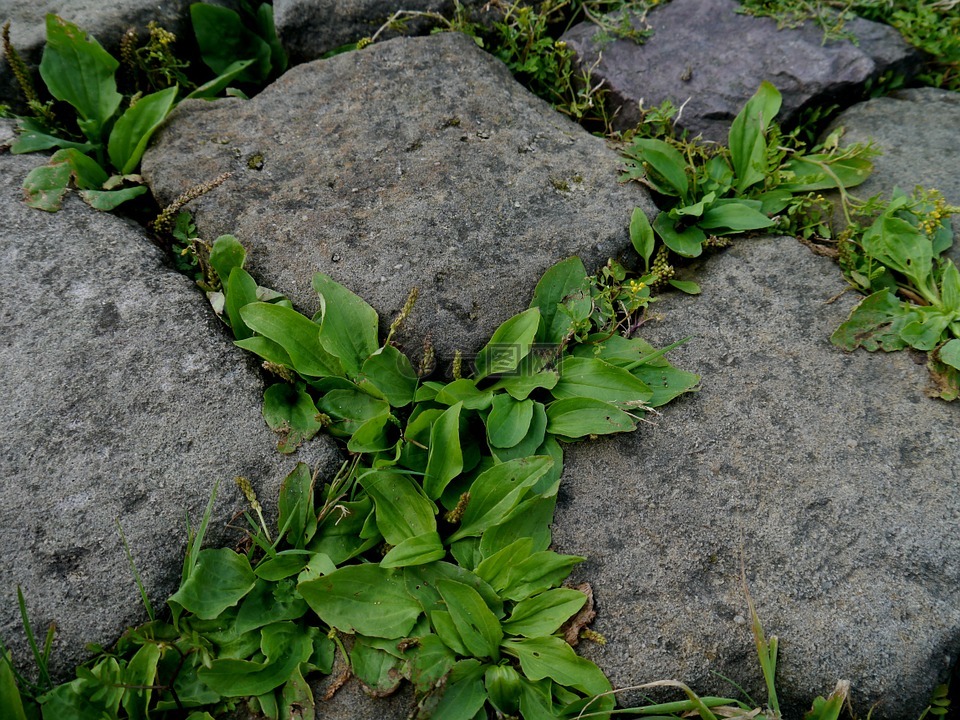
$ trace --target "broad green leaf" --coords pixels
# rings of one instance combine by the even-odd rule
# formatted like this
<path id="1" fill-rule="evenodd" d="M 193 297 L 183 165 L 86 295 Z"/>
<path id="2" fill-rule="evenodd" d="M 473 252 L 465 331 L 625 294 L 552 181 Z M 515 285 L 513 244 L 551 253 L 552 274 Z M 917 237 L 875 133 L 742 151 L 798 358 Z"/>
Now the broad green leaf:
<path id="1" fill-rule="evenodd" d="M 157 672 L 157 666 L 161 656 L 161 651 L 158 645 L 151 643 L 142 645 L 128 663 L 124 671 L 124 683 L 127 687 L 127 691 L 123 694 L 122 705 L 129 718 L 147 718 Z M 7 707 L 1 703 L 1 707 Z"/>
<path id="2" fill-rule="evenodd" d="M 270 581 L 258 579 L 254 588 L 241 602 L 235 626 L 238 633 L 243 633 L 280 621 L 300 619 L 308 610 L 308 606 L 296 591 L 296 581 L 287 578 L 279 581 Z"/>
<path id="3" fill-rule="evenodd" d="M 691 295 L 695 295 L 700 294 L 701 290 L 700 286 L 695 282 L 689 281 L 685 281 L 670 279 L 669 284 L 682 292 Z"/>
<path id="4" fill-rule="evenodd" d="M 455 663 L 455 655 L 445 643 L 435 634 L 429 634 L 420 638 L 416 646 L 408 650 L 406 654 L 410 656 L 410 679 L 419 693 L 425 693 L 436 685 L 452 668 Z"/>
<path id="5" fill-rule="evenodd" d="M 661 212 L 654 221 L 654 228 L 665 244 L 670 250 L 683 257 L 698 257 L 702 252 L 702 246 L 706 238 L 705 232 L 695 225 L 690 226 L 678 231 L 675 223 L 666 212 Z"/>
<path id="6" fill-rule="evenodd" d="M 197 675 L 207 686 L 224 697 L 243 697 L 264 695 L 287 681 L 301 663 L 309 660 L 313 647 L 312 638 L 296 625 L 288 622 L 270 624 L 262 630 L 261 651 L 266 658 L 263 662 L 229 659 L 213 659 L 209 666 L 200 670 Z"/>
<path id="7" fill-rule="evenodd" d="M 559 380 L 559 375 L 556 370 L 546 370 L 530 374 L 524 373 L 505 376 L 500 379 L 489 389 L 494 391 L 503 389 L 512 397 L 517 400 L 525 400 L 535 389 L 553 389 Z"/>
<path id="8" fill-rule="evenodd" d="M 120 205 L 148 192 L 148 187 L 140 185 L 116 190 L 80 190 L 79 195 L 88 205 L 97 210 L 107 212 L 111 211 Z"/>
<path id="9" fill-rule="evenodd" d="M 108 173 L 93 159 L 76 149 L 68 148 L 56 152 L 51 158 L 50 163 L 65 162 L 72 168 L 74 182 L 79 189 L 96 190 L 102 187 L 109 178 Z"/>
<path id="10" fill-rule="evenodd" d="M 375 518 L 373 500 L 364 494 L 359 500 L 350 502 L 340 502 L 335 510 L 329 514 L 319 523 L 317 532 L 308 547 L 310 551 L 328 556 L 333 563 L 339 565 L 380 542 L 380 537 L 370 538 L 360 537 L 368 518 Z"/>
<path id="11" fill-rule="evenodd" d="M 170 599 L 199 618 L 204 619 L 214 619 L 228 608 L 236 606 L 254 587 L 256 580 L 247 557 L 226 548 L 200 550 L 196 566 L 179 589 Z"/>
<path id="12" fill-rule="evenodd" d="M 236 237 L 232 235 L 221 235 L 214 242 L 210 252 L 210 265 L 216 273 L 222 284 L 226 283 L 233 269 L 243 267 L 246 260 L 246 250 Z"/>
<path id="13" fill-rule="evenodd" d="M 486 421 L 487 438 L 491 445 L 500 448 L 512 448 L 520 442 L 526 436 L 533 418 L 534 402 L 530 400 L 517 401 L 507 394 L 497 394 L 493 400 L 492 407 Z"/>
<path id="14" fill-rule="evenodd" d="M 93 150 L 94 146 L 88 142 L 80 143 L 61 138 L 50 134 L 45 126 L 34 118 L 19 118 L 17 122 L 17 135 L 10 149 L 11 154 L 24 154 L 54 148 L 74 148 L 83 153 Z"/>
<path id="15" fill-rule="evenodd" d="M 872 174 L 874 166 L 872 162 L 862 157 L 836 158 L 826 154 L 813 154 L 804 156 L 794 156 L 785 163 L 782 172 L 788 179 L 778 185 L 778 189 L 792 193 L 801 193 L 824 189 L 832 189 L 841 185 L 847 189 L 861 184 Z"/>
<path id="16" fill-rule="evenodd" d="M 630 224 L 630 235 L 632 244 L 635 250 L 644 262 L 645 269 L 649 272 L 649 262 L 653 253 L 655 241 L 653 230 L 645 214 L 641 208 L 637 207 L 633 211 Z"/>
<path id="17" fill-rule="evenodd" d="M 329 427 L 329 431 L 336 436 L 348 437 L 353 435 L 363 424 L 375 418 L 390 415 L 390 406 L 386 401 L 372 396 L 352 385 L 348 388 L 328 391 L 317 403 L 318 409 L 327 414 L 337 421 Z"/>
<path id="18" fill-rule="evenodd" d="M 281 453 L 290 453 L 295 451 L 303 441 L 312 439 L 323 426 L 316 418 L 318 411 L 310 395 L 306 392 L 302 383 L 295 385 L 284 383 L 273 384 L 264 392 L 263 417 L 270 428 L 281 435 L 277 448 Z"/>
<path id="19" fill-rule="evenodd" d="M 257 300 L 257 283 L 249 273 L 241 267 L 234 267 L 230 272 L 228 280 L 225 285 L 226 290 L 225 309 L 236 340 L 243 340 L 249 338 L 253 335 L 253 331 L 244 323 L 240 314 L 240 308 Z"/>
<path id="20" fill-rule="evenodd" d="M 550 546 L 551 540 L 550 526 L 552 522 L 557 499 L 555 494 L 547 497 L 532 497 L 523 501 L 509 514 L 505 520 L 484 532 L 481 537 L 480 549 L 483 556 L 488 557 L 519 539 L 528 538 L 533 542 L 533 550 L 538 551 L 546 550 Z"/>
<path id="21" fill-rule="evenodd" d="M 318 552 L 309 556 L 309 560 L 302 570 L 297 574 L 297 584 L 315 579 L 334 572 L 337 568 L 330 556 L 322 552 Z"/>
<path id="22" fill-rule="evenodd" d="M 450 613 L 446 610 L 438 608 L 432 608 L 428 612 L 431 626 L 444 645 L 451 650 L 453 654 L 460 656 L 467 656 L 471 655 L 459 633 Z"/>
<path id="23" fill-rule="evenodd" d="M 497 618 L 503 618 L 503 603 L 493 588 L 476 574 L 464 568 L 449 562 L 439 561 L 424 565 L 405 568 L 404 573 L 407 590 L 418 602 L 426 613 L 437 609 L 446 610 L 446 605 L 437 589 L 440 582 L 446 580 L 466 585 L 474 589 Z"/>
<path id="24" fill-rule="evenodd" d="M 847 321 L 840 325 L 830 338 L 832 344 L 850 352 L 861 346 L 870 352 L 880 349 L 887 351 L 903 349 L 906 345 L 894 327 L 897 323 L 901 324 L 908 310 L 890 290 L 881 290 L 863 299 L 852 311 Z"/>
<path id="25" fill-rule="evenodd" d="M 126 110 L 116 122 L 110 134 L 108 144 L 108 152 L 112 165 L 123 175 L 133 173 L 140 161 L 150 139 L 172 108 L 178 91 L 178 87 L 175 86 L 144 96 L 132 107 Z"/>
<path id="26" fill-rule="evenodd" d="M 302 665 L 294 669 L 284 686 L 281 693 L 279 713 L 281 717 L 291 720 L 302 720 L 316 717 L 316 707 L 312 690 L 310 685 L 303 677 L 304 666 Z M 324 638 L 332 647 L 333 643 L 328 638 Z M 319 671 L 329 674 L 329 669 Z"/>
<path id="27" fill-rule="evenodd" d="M 509 619 L 503 623 L 504 633 L 529 637 L 538 637 L 552 635 L 571 617 L 581 609 L 588 599 L 584 593 L 570 588 L 557 588 L 549 590 L 517 603 Z"/>
<path id="28" fill-rule="evenodd" d="M 939 357 L 940 361 L 954 368 L 960 370 L 960 339 L 951 339 L 940 348 L 939 353 Z"/>
<path id="29" fill-rule="evenodd" d="M 473 410 L 484 410 L 490 406 L 494 394 L 489 390 L 481 390 L 477 388 L 476 381 L 466 378 L 462 378 L 453 381 L 439 389 L 434 398 L 435 402 L 451 406 L 461 402 L 464 409 Z"/>
<path id="30" fill-rule="evenodd" d="M 59 210 L 62 199 L 72 179 L 78 188 L 88 190 L 99 188 L 108 178 L 107 173 L 93 160 L 76 149 L 69 148 L 56 151 L 47 165 L 34 168 L 27 176 L 24 181 L 25 202 L 28 206 L 51 212 Z"/>
<path id="31" fill-rule="evenodd" d="M 553 720 L 566 714 L 555 711 L 551 690 L 553 683 L 548 679 L 534 683 L 521 676 L 520 683 L 519 705 L 521 716 L 526 720 Z M 590 712 L 598 709 L 598 705 L 591 705 Z M 571 717 L 577 717 L 573 713 Z"/>
<path id="32" fill-rule="evenodd" d="M 597 695 L 611 691 L 610 683 L 597 666 L 588 660 L 577 656 L 571 647 L 559 637 L 543 637 L 505 641 L 502 646 L 504 652 L 518 659 L 524 675 L 534 681 L 549 678 L 563 686 L 574 688 L 589 695 Z"/>
<path id="33" fill-rule="evenodd" d="M 531 489 L 531 495 L 538 495 L 544 497 L 555 496 L 558 490 L 563 470 L 563 451 L 556 437 L 546 434 L 544 441 L 536 451 L 536 455 L 549 456 L 553 461 L 553 465 L 537 482 Z"/>
<path id="34" fill-rule="evenodd" d="M 421 565 L 443 559 L 446 554 L 446 550 L 437 531 L 431 531 L 423 534 L 405 539 L 388 551 L 379 564 L 383 567 L 388 568 L 403 567 Z"/>
<path id="35" fill-rule="evenodd" d="M 72 174 L 72 168 L 65 162 L 54 163 L 37 167 L 30 171 L 24 180 L 23 187 L 26 205 L 33 208 L 50 212 L 58 211 L 61 207 L 62 199 L 67 191 Z"/>
<path id="36" fill-rule="evenodd" d="M 385 414 L 367 420 L 356 429 L 348 441 L 347 448 L 351 453 L 371 453 L 384 452 L 395 446 L 398 440 L 399 431 L 394 423 L 391 415 Z"/>
<path id="37" fill-rule="evenodd" d="M 451 480 L 461 473 L 463 466 L 463 455 L 459 436 L 460 413 L 463 404 L 458 402 L 443 413 L 434 423 L 431 429 L 429 451 L 426 471 L 423 481 L 423 488 L 428 497 L 435 500 L 440 497 Z"/>
<path id="38" fill-rule="evenodd" d="M 388 471 L 374 471 L 361 476 L 359 481 L 375 504 L 377 526 L 387 543 L 397 545 L 410 538 L 421 536 L 436 531 L 436 506 L 422 494 L 412 479 L 404 474 Z"/>
<path id="39" fill-rule="evenodd" d="M 280 345 L 269 339 L 260 335 L 256 335 L 245 339 L 237 341 L 234 344 L 241 348 L 253 353 L 265 360 L 277 365 L 293 369 L 293 364 L 288 354 Z"/>
<path id="40" fill-rule="evenodd" d="M 185 99 L 211 99 L 216 96 L 235 80 L 241 77 L 244 73 L 255 61 L 255 59 L 237 60 L 227 66 L 221 73 L 214 78 L 199 86 L 187 95 Z"/>
<path id="41" fill-rule="evenodd" d="M 766 147 L 765 131 L 780 109 L 782 99 L 780 93 L 771 83 L 764 81 L 734 120 L 728 133 L 728 142 L 735 175 L 735 188 L 739 194 L 756 183 L 763 181 L 765 175 Z"/>
<path id="42" fill-rule="evenodd" d="M 951 260 L 947 260 L 942 273 L 940 294 L 944 311 L 950 313 L 954 314 L 956 318 L 960 318 L 960 271 Z"/>
<path id="43" fill-rule="evenodd" d="M 575 565 L 586 559 L 578 556 L 561 555 L 552 551 L 541 551 L 533 554 L 515 565 L 507 573 L 506 583 L 492 585 L 501 597 L 508 600 L 519 601 L 559 585 L 569 574 Z"/>
<path id="44" fill-rule="evenodd" d="M 865 252 L 878 260 L 887 267 L 903 274 L 919 285 L 926 285 L 931 273 L 933 257 L 931 243 L 925 234 L 906 221 L 886 213 L 878 218 L 864 234 L 861 243 Z"/>
<path id="45" fill-rule="evenodd" d="M 356 639 L 350 652 L 351 668 L 355 676 L 374 693 L 383 696 L 390 694 L 397 688 L 402 680 L 402 676 L 398 670 L 400 663 L 400 659 L 373 645 L 368 638 L 361 636 Z"/>
<path id="46" fill-rule="evenodd" d="M 90 687 L 91 681 L 84 679 L 77 679 L 70 682 L 59 685 L 38 698 L 42 708 L 44 720 L 59 720 L 64 717 L 73 720 L 102 720 L 105 716 L 109 718 L 111 710 L 116 717 L 116 709 L 105 710 L 105 702 L 93 702 L 89 696 L 94 689 Z M 118 684 L 121 678 L 117 678 Z"/>
<path id="47" fill-rule="evenodd" d="M 477 591 L 465 584 L 447 580 L 442 580 L 437 583 L 437 588 L 446 605 L 463 643 L 473 656 L 498 659 L 499 655 L 498 647 L 503 638 L 503 634 L 498 618 L 493 614 Z"/>
<path id="48" fill-rule="evenodd" d="M 918 350 L 927 351 L 933 350 L 941 341 L 941 337 L 952 319 L 952 315 L 947 315 L 935 309 L 923 307 L 917 307 L 906 316 L 904 324 L 899 330 L 900 337 L 907 343 Z"/>
<path id="49" fill-rule="evenodd" d="M 470 499 L 462 516 L 460 528 L 448 538 L 448 542 L 453 542 L 464 537 L 481 535 L 484 531 L 504 520 L 521 499 L 525 490 L 535 484 L 539 478 L 547 472 L 553 464 L 552 458 L 544 456 L 535 456 L 513 460 L 494 466 L 480 474 L 470 487 Z"/>
<path id="50" fill-rule="evenodd" d="M 647 385 L 629 372 L 599 359 L 590 359 L 568 356 L 563 359 L 559 367 L 560 380 L 551 392 L 555 398 L 590 398 L 606 402 L 633 405 L 644 403 L 651 397 L 652 391 Z"/>
<path id="51" fill-rule="evenodd" d="M 482 560 L 482 556 L 479 550 L 479 538 L 475 537 L 469 537 L 456 541 L 449 546 L 449 552 L 456 561 L 458 565 L 468 570 L 473 571 Z"/>
<path id="52" fill-rule="evenodd" d="M 485 686 L 490 701 L 498 711 L 506 716 L 515 716 L 519 708 L 519 703 L 521 692 L 521 677 L 514 668 L 508 665 L 489 666 L 485 673 Z"/>
<path id="53" fill-rule="evenodd" d="M 741 202 L 734 201 L 729 203 L 717 204 L 706 211 L 698 223 L 699 227 L 705 230 L 723 231 L 715 234 L 724 234 L 741 232 L 769 227 L 775 222 L 761 212 Z"/>
<path id="54" fill-rule="evenodd" d="M 522 359 L 528 354 L 536 336 L 541 317 L 538 307 L 533 307 L 505 321 L 495 332 L 487 344 L 476 357 L 476 379 L 479 380 L 493 374 L 506 374 L 516 370 Z"/>
<path id="55" fill-rule="evenodd" d="M 509 575 L 513 567 L 529 557 L 533 552 L 533 539 L 528 537 L 521 537 L 495 552 L 483 560 L 476 569 L 476 574 L 493 587 L 506 587 L 509 582 Z"/>
<path id="56" fill-rule="evenodd" d="M 570 330 L 571 320 L 569 315 L 558 310 L 558 306 L 567 303 L 585 303 L 588 307 L 591 303 L 587 286 L 588 276 L 580 258 L 573 256 L 557 263 L 545 272 L 536 287 L 530 307 L 537 307 L 540 311 L 542 320 L 537 335 L 537 341 L 545 343 L 560 343 Z"/>
<path id="57" fill-rule="evenodd" d="M 239 311 L 245 324 L 256 332 L 279 344 L 288 354 L 297 372 L 309 377 L 343 376 L 343 369 L 340 360 L 321 346 L 320 339 L 320 326 L 294 310 L 275 304 L 258 302 L 246 305 Z"/>
<path id="58" fill-rule="evenodd" d="M 101 143 L 103 128 L 119 107 L 122 97 L 117 90 L 115 75 L 119 63 L 102 48 L 99 43 L 75 25 L 53 14 L 47 14 L 46 19 L 46 34 L 47 40 L 39 68 L 40 74 L 50 94 L 74 107 L 80 117 L 79 125 L 86 136 L 95 144 Z"/>
<path id="59" fill-rule="evenodd" d="M 247 29 L 238 13 L 230 9 L 206 3 L 194 3 L 190 6 L 193 29 L 204 63 L 219 75 L 227 73 L 238 59 L 251 59 L 255 62 L 236 78 L 239 82 L 263 82 L 271 74 L 271 47 L 254 33 Z"/>
<path id="60" fill-rule="evenodd" d="M 680 205 L 670 210 L 669 215 L 671 219 L 678 220 L 685 218 L 700 218 L 703 214 L 705 209 L 713 203 L 716 199 L 716 192 L 708 192 L 705 196 L 695 203 L 688 205 Z"/>
<path id="61" fill-rule="evenodd" d="M 657 189 L 665 194 L 677 196 L 686 201 L 689 189 L 689 182 L 686 174 L 687 162 L 678 150 L 665 142 L 660 140 L 643 138 L 634 140 L 634 147 L 639 150 L 642 161 L 648 164 L 648 178 Z"/>
<path id="62" fill-rule="evenodd" d="M 580 397 L 573 397 L 558 400 L 547 406 L 548 425 L 547 432 L 566 438 L 580 438 L 589 435 L 598 435 L 632 431 L 635 427 L 635 419 L 612 404 L 596 399 Z"/>
<path id="63" fill-rule="evenodd" d="M 683 393 L 695 390 L 701 379 L 699 375 L 680 370 L 669 365 L 642 364 L 630 371 L 646 383 L 653 393 L 647 404 L 653 408 L 659 407 L 667 403 Z"/>
<path id="64" fill-rule="evenodd" d="M 321 309 L 319 314 L 321 318 L 320 343 L 326 350 L 340 359 L 348 375 L 356 377 L 368 357 L 378 350 L 378 317 L 376 311 L 362 299 L 323 273 L 315 273 L 312 283 L 313 287 L 320 297 Z"/>
<path id="65" fill-rule="evenodd" d="M 439 720 L 474 720 L 481 711 L 487 699 L 483 678 L 487 666 L 474 659 L 460 660 L 451 671 L 438 702 L 433 707 L 428 706 L 429 717 Z"/>
<path id="66" fill-rule="evenodd" d="M 365 389 L 371 384 L 394 407 L 398 408 L 407 406 L 413 401 L 419 380 L 409 358 L 391 345 L 386 345 L 377 350 L 364 361 L 358 377 L 358 385 Z"/>
<path id="67" fill-rule="evenodd" d="M 270 57 L 272 69 L 278 74 L 283 72 L 287 69 L 288 61 L 286 53 L 276 31 L 274 20 L 274 11 L 272 5 L 266 2 L 262 2 L 256 11 L 256 27 L 258 36 L 270 46 L 271 53 Z"/>
<path id="68" fill-rule="evenodd" d="M 532 414 L 526 435 L 509 448 L 490 447 L 491 451 L 498 461 L 503 462 L 539 454 L 537 450 L 543 444 L 546 432 L 547 420 L 544 404 L 533 401 L 527 401 L 533 404 Z"/>
<path id="69" fill-rule="evenodd" d="M 277 581 L 299 574 L 307 564 L 311 556 L 298 551 L 282 551 L 272 558 L 268 557 L 258 563 L 254 571 L 256 577 L 270 581 Z"/>
<path id="70" fill-rule="evenodd" d="M 343 567 L 330 574 L 314 580 L 300 583 L 298 587 L 301 595 L 324 622 L 344 632 L 384 638 L 401 638 L 407 636 L 421 613 L 421 606 L 405 589 L 401 571 L 370 564 Z"/>

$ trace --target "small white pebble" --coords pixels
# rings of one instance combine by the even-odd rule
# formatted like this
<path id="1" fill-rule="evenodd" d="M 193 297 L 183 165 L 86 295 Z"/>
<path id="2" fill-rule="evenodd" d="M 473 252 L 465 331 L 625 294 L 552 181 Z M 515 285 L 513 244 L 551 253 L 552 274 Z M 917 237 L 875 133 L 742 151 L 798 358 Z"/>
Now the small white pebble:
<path id="1" fill-rule="evenodd" d="M 743 616 L 739 614 L 735 616 L 733 620 L 736 624 L 741 625 L 745 624 L 746 620 Z"/>

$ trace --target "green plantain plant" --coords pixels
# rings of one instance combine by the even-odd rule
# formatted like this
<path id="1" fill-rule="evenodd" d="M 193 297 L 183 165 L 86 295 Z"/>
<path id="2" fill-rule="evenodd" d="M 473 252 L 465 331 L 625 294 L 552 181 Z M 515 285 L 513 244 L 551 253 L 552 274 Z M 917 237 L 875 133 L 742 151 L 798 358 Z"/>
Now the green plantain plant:
<path id="1" fill-rule="evenodd" d="M 148 192 L 136 170 L 151 138 L 180 99 L 211 98 L 223 91 L 245 97 L 241 90 L 228 87 L 231 83 L 245 83 L 248 89 L 267 82 L 286 68 L 286 57 L 276 37 L 271 6 L 265 3 L 255 9 L 241 3 L 243 13 L 200 2 L 190 6 L 193 25 L 204 62 L 218 75 L 186 93 L 192 84 L 183 73 L 188 64 L 177 60 L 169 48 L 176 38 L 151 23 L 149 41 L 137 50 L 135 33 L 127 33 L 120 45 L 124 66 L 81 28 L 51 13 L 46 16 L 47 41 L 38 71 L 50 96 L 72 110 L 75 117 L 65 120 L 55 113 L 53 103 L 41 103 L 25 66 L 9 40 L 9 23 L 4 27 L 3 48 L 33 115 L 18 118 L 18 137 L 9 149 L 15 154 L 57 149 L 46 165 L 34 169 L 23 182 L 27 205 L 41 210 L 57 211 L 72 184 L 86 203 L 99 210 L 111 210 Z M 138 90 L 125 97 L 118 89 L 126 75 L 145 75 L 147 86 L 163 88 L 146 94 Z"/>
<path id="2" fill-rule="evenodd" d="M 503 323 L 465 371 L 463 359 L 456 361 L 451 381 L 425 380 L 389 340 L 412 308 L 412 299 L 382 340 L 376 311 L 322 272 L 313 279 L 322 309 L 312 319 L 297 312 L 285 297 L 259 286 L 244 268 L 246 252 L 233 236 L 221 236 L 209 252 L 211 298 L 241 347 L 258 355 L 277 381 L 265 391 L 263 415 L 280 436 L 279 449 L 284 453 L 324 430 L 340 441 L 347 459 L 335 477 L 323 480 L 300 463 L 283 482 L 275 533 L 261 519 L 251 522 L 249 549 L 200 549 L 210 510 L 189 546 L 179 590 L 168 601 L 171 620 L 154 620 L 128 632 L 115 647 L 80 667 L 76 680 L 26 696 L 45 718 L 206 718 L 247 698 L 253 709 L 273 719 L 313 713 L 316 703 L 306 677 L 332 671 L 337 653 L 372 693 L 389 694 L 405 679 L 415 687 L 417 717 L 450 720 L 506 716 L 546 718 L 574 715 L 587 706 L 607 716 L 615 704 L 605 675 L 571 648 L 591 616 L 587 592 L 561 585 L 581 558 L 552 551 L 550 529 L 562 470 L 563 444 L 583 438 L 633 430 L 646 413 L 695 388 L 700 378 L 672 367 L 658 350 L 632 335 L 650 299 L 648 283 L 626 279 L 626 270 L 612 262 L 591 278 L 577 257 L 561 261 L 541 278 L 529 308 Z M 260 508 L 247 483 L 240 481 L 256 512 Z"/>
<path id="3" fill-rule="evenodd" d="M 626 170 L 622 179 L 640 181 L 656 192 L 664 207 L 650 227 L 643 213 L 635 212 L 631 229 L 635 247 L 649 269 L 653 257 L 661 278 L 670 275 L 663 269 L 669 252 L 686 259 L 700 256 L 705 248 L 724 244 L 727 236 L 769 228 L 789 230 L 795 226 L 796 208 L 816 190 L 852 187 L 864 181 L 872 169 L 867 148 L 858 146 L 840 151 L 834 139 L 829 148 L 817 148 L 810 154 L 800 144 L 787 142 L 773 121 L 781 106 L 781 95 L 773 85 L 765 81 L 736 117 L 729 132 L 727 147 L 677 138 L 669 134 L 660 139 L 638 133 L 625 148 Z M 662 109 L 652 117 L 657 128 L 664 129 Z M 670 280 L 681 289 L 691 289 Z"/>

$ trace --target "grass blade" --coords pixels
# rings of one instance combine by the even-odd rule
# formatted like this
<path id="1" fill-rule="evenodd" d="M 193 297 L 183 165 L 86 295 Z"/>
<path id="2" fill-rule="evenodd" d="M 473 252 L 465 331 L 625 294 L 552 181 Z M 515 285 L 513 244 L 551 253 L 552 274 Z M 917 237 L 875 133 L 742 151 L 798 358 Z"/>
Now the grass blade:
<path id="1" fill-rule="evenodd" d="M 149 599 L 136 566 L 128 543 L 118 519 L 114 522 L 116 522 L 117 529 L 135 581 L 141 596 L 141 598 L 150 621 L 156 621 L 155 613 Z"/>

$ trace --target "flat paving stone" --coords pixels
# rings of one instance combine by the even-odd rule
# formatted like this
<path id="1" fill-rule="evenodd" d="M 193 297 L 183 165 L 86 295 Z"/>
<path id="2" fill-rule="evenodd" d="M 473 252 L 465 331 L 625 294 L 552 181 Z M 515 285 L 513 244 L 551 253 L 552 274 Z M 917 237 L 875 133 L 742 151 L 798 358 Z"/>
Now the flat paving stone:
<path id="1" fill-rule="evenodd" d="M 586 642 L 580 646 L 621 687 L 665 679 L 681 680 L 699 693 L 737 697 L 737 691 L 714 673 L 732 678 L 761 702 L 765 697 L 741 577 L 741 567 L 767 634 L 780 636 L 778 686 L 785 717 L 800 717 L 815 696 L 830 693 L 840 678 L 851 681 L 853 708 L 862 717 L 873 705 L 872 718 L 919 717 L 937 683 L 944 682 L 960 653 L 960 446 L 957 429 L 959 406 L 924 396 L 928 378 L 922 357 L 906 352 L 885 354 L 843 353 L 827 341 L 857 299 L 849 295 L 827 304 L 845 285 L 836 266 L 787 237 L 744 240 L 698 269 L 702 296 L 667 297 L 657 308 L 667 319 L 645 327 L 644 336 L 661 346 L 692 334 L 694 339 L 669 354 L 676 366 L 702 374 L 702 390 L 665 406 L 661 418 L 627 436 L 569 447 L 553 536 L 559 551 L 589 556 L 574 577 L 592 582 L 598 615 L 594 628 L 608 639 L 603 648 Z M 638 702 L 636 692 L 621 697 L 622 702 Z"/>
<path id="2" fill-rule="evenodd" d="M 423 38 L 402 38 L 294 68 L 250 101 L 186 102 L 177 109 L 143 160 L 143 173 L 162 205 L 189 187 L 230 171 L 234 177 L 190 205 L 202 237 L 233 233 L 250 249 L 250 270 L 261 284 L 286 293 L 303 311 L 316 312 L 319 302 L 310 285 L 315 272 L 323 270 L 377 308 L 384 333 L 415 286 L 421 297 L 399 340 L 415 352 L 429 334 L 439 358 L 448 363 L 458 348 L 468 354 L 479 350 L 500 323 L 527 306 L 537 281 L 547 268 L 571 254 L 581 254 L 587 266 L 598 266 L 630 246 L 628 227 L 633 207 L 640 206 L 653 217 L 654 207 L 642 186 L 617 183 L 622 163 L 617 153 L 516 83 L 503 65 L 462 34 L 446 33 Z"/>
<path id="3" fill-rule="evenodd" d="M 41 637 L 51 621 L 58 625 L 50 668 L 57 678 L 65 678 L 84 657 L 86 642 L 110 646 L 127 627 L 147 620 L 118 532 L 119 522 L 152 603 L 159 608 L 178 586 L 187 533 L 185 515 L 197 526 L 217 481 L 220 487 L 208 538 L 211 543 L 234 544 L 243 531 L 226 527 L 238 510 L 248 509 L 233 480 L 236 475 L 250 478 L 265 508 L 275 507 L 280 483 L 295 461 L 275 451 L 276 438 L 261 418 L 263 384 L 256 367 L 229 339 L 193 282 L 165 266 L 162 253 L 139 227 L 68 197 L 63 210 L 53 215 L 25 207 L 20 184 L 28 171 L 42 161 L 40 157 L 0 155 L 0 344 L 0 540 L 6 552 L 0 571 L 0 636 L 24 669 L 32 662 L 17 607 L 16 589 L 22 587 L 32 625 Z M 336 467 L 338 454 L 325 437 L 301 449 L 297 457 L 328 470 Z"/>

